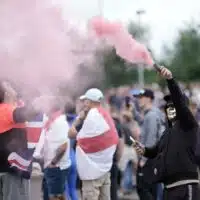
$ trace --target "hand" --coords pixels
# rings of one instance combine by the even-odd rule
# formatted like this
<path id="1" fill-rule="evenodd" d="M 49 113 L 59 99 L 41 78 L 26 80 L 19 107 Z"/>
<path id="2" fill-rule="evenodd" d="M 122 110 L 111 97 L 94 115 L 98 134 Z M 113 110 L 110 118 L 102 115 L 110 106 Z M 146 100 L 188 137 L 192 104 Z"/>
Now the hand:
<path id="1" fill-rule="evenodd" d="M 133 144 L 134 149 L 135 149 L 137 154 L 141 156 L 143 156 L 145 152 L 145 148 L 144 145 L 143 145 L 137 141 Z"/>
<path id="2" fill-rule="evenodd" d="M 75 125 L 77 124 L 73 124 L 70 128 L 70 131 L 74 133 L 78 133 L 77 132 Z"/>
<path id="3" fill-rule="evenodd" d="M 144 166 L 146 162 L 142 160 L 139 161 L 139 166 L 141 167 L 145 167 Z"/>
<path id="4" fill-rule="evenodd" d="M 168 69 L 165 67 L 163 66 L 162 65 L 160 74 L 163 78 L 168 79 L 172 79 L 173 77 L 172 72 Z"/>
<path id="5" fill-rule="evenodd" d="M 78 118 L 78 119 L 83 120 L 86 118 L 88 111 L 89 110 L 83 110 L 79 113 Z"/>

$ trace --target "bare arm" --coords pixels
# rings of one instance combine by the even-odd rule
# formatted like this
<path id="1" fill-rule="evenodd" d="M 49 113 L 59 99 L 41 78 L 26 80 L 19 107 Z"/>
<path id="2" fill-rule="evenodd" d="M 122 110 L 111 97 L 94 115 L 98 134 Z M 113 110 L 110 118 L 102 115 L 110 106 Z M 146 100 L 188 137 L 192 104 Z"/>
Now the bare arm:
<path id="1" fill-rule="evenodd" d="M 44 98 L 40 97 L 36 98 L 30 103 L 22 107 L 17 107 L 13 112 L 13 120 L 17 123 L 22 123 L 24 122 L 33 120 L 36 116 L 42 112 L 43 114 L 43 108 L 45 104 Z"/>
<path id="2" fill-rule="evenodd" d="M 83 122 L 84 121 L 79 118 L 77 118 L 74 122 L 69 130 L 68 134 L 69 138 L 73 138 L 72 139 L 76 138 L 77 135 L 79 130 L 81 129 Z"/>
<path id="3" fill-rule="evenodd" d="M 52 165 L 56 165 L 60 160 L 63 156 L 66 151 L 68 143 L 67 145 L 67 142 L 63 143 L 65 144 L 60 145 L 58 149 L 56 150 L 56 154 L 51 163 Z"/>
<path id="4" fill-rule="evenodd" d="M 33 120 L 39 113 L 39 111 L 34 110 L 34 108 L 30 106 L 31 107 L 28 107 L 24 106 L 26 107 L 22 107 L 16 108 L 13 112 L 13 119 L 15 123 L 22 123 L 24 122 Z"/>
<path id="5" fill-rule="evenodd" d="M 137 122 L 135 122 L 137 121 L 133 122 L 133 127 L 131 129 L 132 137 L 137 140 L 139 140 L 141 132 L 140 128 Z"/>
<path id="6" fill-rule="evenodd" d="M 116 155 L 116 159 L 118 162 L 121 158 L 123 153 L 124 145 L 124 138 L 119 138 L 119 141 L 117 146 Z"/>
<path id="7" fill-rule="evenodd" d="M 74 122 L 71 127 L 68 133 L 68 137 L 73 139 L 76 138 L 76 137 L 78 133 L 82 127 L 84 121 L 87 115 L 89 110 L 82 110 L 79 114 L 79 115 Z"/>

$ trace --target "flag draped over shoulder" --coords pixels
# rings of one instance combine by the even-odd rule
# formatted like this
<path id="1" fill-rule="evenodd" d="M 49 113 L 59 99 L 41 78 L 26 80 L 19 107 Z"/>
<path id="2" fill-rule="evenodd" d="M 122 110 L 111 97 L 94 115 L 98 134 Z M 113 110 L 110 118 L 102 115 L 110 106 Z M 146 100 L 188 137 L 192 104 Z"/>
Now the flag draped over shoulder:
<path id="1" fill-rule="evenodd" d="M 36 117 L 35 120 L 31 121 L 26 123 L 27 136 L 28 144 L 28 148 L 30 149 L 34 149 L 39 140 L 41 134 L 42 128 L 44 124 L 43 119 L 43 115 L 40 115 Z"/>
<path id="2" fill-rule="evenodd" d="M 100 108 L 94 108 L 90 110 L 77 137 L 78 144 L 76 150 L 77 167 L 79 175 L 82 180 L 93 180 L 98 178 L 102 176 L 111 169 L 112 164 L 113 160 L 113 156 L 116 150 L 116 147 L 118 143 L 118 134 L 113 120 L 109 113 L 103 108 L 99 107 Z"/>

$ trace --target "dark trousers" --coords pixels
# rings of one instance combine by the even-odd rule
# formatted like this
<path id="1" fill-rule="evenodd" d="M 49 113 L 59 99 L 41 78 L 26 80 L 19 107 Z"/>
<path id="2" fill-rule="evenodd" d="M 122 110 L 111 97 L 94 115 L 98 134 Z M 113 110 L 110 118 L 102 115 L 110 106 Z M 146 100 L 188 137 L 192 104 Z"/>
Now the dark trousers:
<path id="1" fill-rule="evenodd" d="M 142 172 L 142 170 L 139 166 L 138 168 L 137 173 L 137 192 L 140 199 L 141 200 L 156 200 L 157 198 L 157 184 L 148 184 L 145 180 L 145 178 Z"/>
<path id="2" fill-rule="evenodd" d="M 111 169 L 111 200 L 118 200 L 118 194 L 117 196 L 118 188 L 118 168 L 116 163 L 114 162 Z"/>
<path id="3" fill-rule="evenodd" d="M 43 196 L 43 200 L 49 200 L 48 190 L 46 181 L 44 177 L 43 176 L 42 185 L 42 190 Z"/>
<path id="4" fill-rule="evenodd" d="M 184 185 L 175 187 L 170 189 L 164 189 L 164 200 L 200 200 L 200 192 L 199 185 L 197 184 L 187 184 L 189 185 Z"/>

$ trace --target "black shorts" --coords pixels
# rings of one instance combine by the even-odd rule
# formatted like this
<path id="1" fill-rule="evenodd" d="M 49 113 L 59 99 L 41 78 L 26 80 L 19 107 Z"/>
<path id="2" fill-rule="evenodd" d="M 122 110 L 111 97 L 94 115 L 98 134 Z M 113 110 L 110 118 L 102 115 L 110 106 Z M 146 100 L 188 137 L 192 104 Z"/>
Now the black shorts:
<path id="1" fill-rule="evenodd" d="M 48 168 L 44 169 L 44 177 L 47 185 L 48 193 L 49 197 L 60 195 L 63 195 L 65 190 L 65 184 L 67 177 L 68 171 L 67 169 L 63 170 L 62 170 L 58 167 L 54 168 Z"/>

